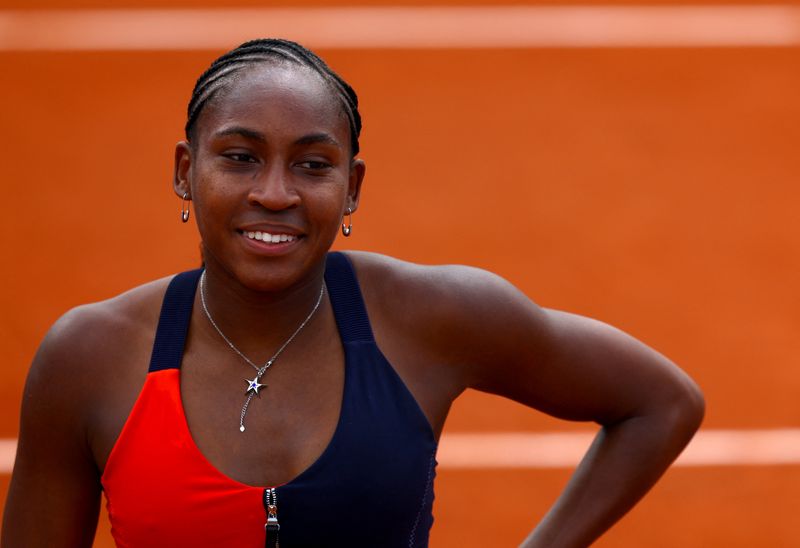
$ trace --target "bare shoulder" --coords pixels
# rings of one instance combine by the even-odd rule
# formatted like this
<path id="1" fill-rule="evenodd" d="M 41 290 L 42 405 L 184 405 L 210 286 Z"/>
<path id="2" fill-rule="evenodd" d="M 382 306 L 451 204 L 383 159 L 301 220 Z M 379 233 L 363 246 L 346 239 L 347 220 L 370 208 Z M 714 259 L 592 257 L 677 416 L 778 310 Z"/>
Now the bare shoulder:
<path id="1" fill-rule="evenodd" d="M 365 292 L 373 295 L 379 301 L 396 311 L 401 310 L 419 320 L 425 317 L 459 322 L 468 321 L 472 315 L 502 311 L 506 314 L 513 305 L 533 306 L 532 302 L 519 290 L 503 278 L 486 270 L 464 265 L 423 265 L 404 261 L 384 255 L 366 252 L 347 252 L 357 271 Z"/>
<path id="2" fill-rule="evenodd" d="M 70 310 L 58 319 L 48 332 L 40 347 L 34 364 L 51 369 L 68 368 L 70 374 L 78 373 L 75 369 L 90 368 L 115 354 L 125 352 L 136 340 L 138 335 L 155 324 L 159 315 L 160 306 L 169 278 L 164 278 L 140 286 L 107 300 L 79 306 Z"/>
<path id="3" fill-rule="evenodd" d="M 54 412 L 61 413 L 67 409 L 74 416 L 96 405 L 98 395 L 102 394 L 109 380 L 131 381 L 133 377 L 146 374 L 127 366 L 140 362 L 147 341 L 152 339 L 160 308 L 160 302 L 170 279 L 166 278 L 145 284 L 110 299 L 77 307 L 64 314 L 49 330 L 39 348 L 30 369 L 25 390 L 25 399 L 50 402 Z"/>
<path id="4" fill-rule="evenodd" d="M 406 359 L 415 363 L 423 361 L 426 375 L 434 369 L 448 374 L 461 389 L 479 384 L 480 369 L 494 357 L 501 356 L 504 350 L 515 347 L 514 341 L 525 340 L 532 344 L 547 328 L 546 313 L 519 290 L 500 276 L 478 268 L 460 265 L 420 265 L 373 253 L 348 252 L 358 274 L 379 344 L 395 352 L 398 361 Z"/>

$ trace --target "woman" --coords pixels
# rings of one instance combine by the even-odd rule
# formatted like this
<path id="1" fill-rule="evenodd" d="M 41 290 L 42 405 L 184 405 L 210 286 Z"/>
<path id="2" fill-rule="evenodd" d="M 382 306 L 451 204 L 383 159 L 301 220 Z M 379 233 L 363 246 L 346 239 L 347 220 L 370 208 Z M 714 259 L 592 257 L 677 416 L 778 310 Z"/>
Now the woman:
<path id="1" fill-rule="evenodd" d="M 621 332 L 594 320 L 538 307 L 502 279 L 474 268 L 421 266 L 370 253 L 328 253 L 338 230 L 349 236 L 366 167 L 357 156 L 361 124 L 355 92 L 312 53 L 286 40 L 259 40 L 245 44 L 221 57 L 199 78 L 189 105 L 186 140 L 176 145 L 174 186 L 187 222 L 191 201 L 202 240 L 204 269 L 149 283 L 112 299 L 71 310 L 52 327 L 33 362 L 25 391 L 19 447 L 3 525 L 3 546 L 91 546 L 102 489 L 106 494 L 113 535 L 120 546 L 370 546 L 426 546 L 431 522 L 436 443 L 452 401 L 468 387 L 499 394 L 561 418 L 597 421 L 603 428 L 557 503 L 522 545 L 527 546 L 587 546 L 632 507 L 678 455 L 700 424 L 704 403 L 696 385 L 667 359 Z"/>

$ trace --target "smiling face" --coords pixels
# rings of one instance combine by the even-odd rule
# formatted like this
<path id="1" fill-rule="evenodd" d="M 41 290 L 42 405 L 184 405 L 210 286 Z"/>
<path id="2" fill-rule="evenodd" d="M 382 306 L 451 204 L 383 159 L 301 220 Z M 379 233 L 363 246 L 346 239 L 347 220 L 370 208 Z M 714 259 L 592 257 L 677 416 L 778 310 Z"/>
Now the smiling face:
<path id="1" fill-rule="evenodd" d="M 224 272 L 250 289 L 264 291 L 285 289 L 321 274 L 325 256 L 337 234 L 343 215 L 348 208 L 355 212 L 364 171 L 363 161 L 352 159 L 349 124 L 339 101 L 321 77 L 305 67 L 287 62 L 263 62 L 243 71 L 228 88 L 205 107 L 198 118 L 192 143 L 180 142 L 176 149 L 175 191 L 179 196 L 188 191 L 193 202 L 207 267 Z"/>

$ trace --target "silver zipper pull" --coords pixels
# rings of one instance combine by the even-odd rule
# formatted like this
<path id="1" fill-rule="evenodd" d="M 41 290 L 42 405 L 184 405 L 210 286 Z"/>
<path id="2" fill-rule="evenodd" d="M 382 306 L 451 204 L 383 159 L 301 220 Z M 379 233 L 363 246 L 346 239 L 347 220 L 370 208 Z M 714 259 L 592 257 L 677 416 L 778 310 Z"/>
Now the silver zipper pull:
<path id="1" fill-rule="evenodd" d="M 274 525 L 277 531 L 280 527 L 277 516 L 277 506 L 271 503 L 268 507 L 267 525 Z"/>
<path id="2" fill-rule="evenodd" d="M 280 527 L 278 520 L 277 509 L 277 496 L 275 488 L 267 488 L 264 493 L 264 504 L 267 514 L 267 520 L 265 525 L 266 539 L 266 547 L 278 547 L 278 534 Z"/>

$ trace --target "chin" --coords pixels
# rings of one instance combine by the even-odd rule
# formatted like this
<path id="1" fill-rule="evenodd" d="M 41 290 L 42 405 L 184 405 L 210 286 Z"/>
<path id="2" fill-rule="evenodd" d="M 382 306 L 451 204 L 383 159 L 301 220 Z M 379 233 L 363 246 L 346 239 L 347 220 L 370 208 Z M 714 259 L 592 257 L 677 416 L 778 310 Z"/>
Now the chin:
<path id="1" fill-rule="evenodd" d="M 211 271 L 224 272 L 226 276 L 247 290 L 259 292 L 280 292 L 305 283 L 317 283 L 324 270 L 325 257 L 329 249 L 320 242 L 313 242 L 304 238 L 283 249 L 279 246 L 274 249 L 262 249 L 263 244 L 246 243 L 246 249 L 240 249 L 234 253 L 222 255 L 210 252 L 204 245 L 202 251 L 205 264 Z"/>
<path id="2" fill-rule="evenodd" d="M 308 257 L 308 260 L 285 260 L 289 258 L 282 258 L 282 260 L 254 261 L 247 265 L 242 265 L 233 268 L 231 273 L 241 285 L 251 291 L 264 292 L 280 292 L 316 279 L 324 269 L 316 266 L 317 262 Z"/>

